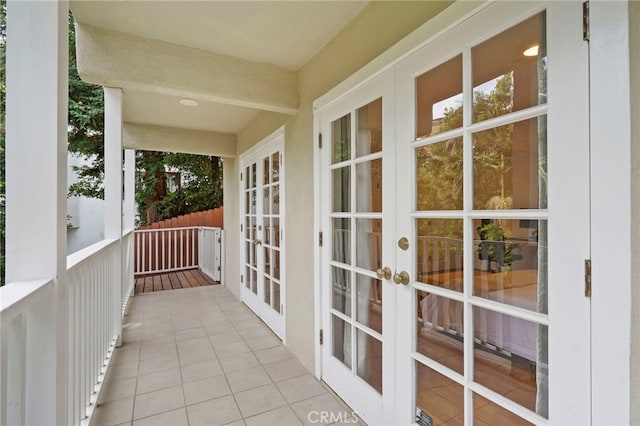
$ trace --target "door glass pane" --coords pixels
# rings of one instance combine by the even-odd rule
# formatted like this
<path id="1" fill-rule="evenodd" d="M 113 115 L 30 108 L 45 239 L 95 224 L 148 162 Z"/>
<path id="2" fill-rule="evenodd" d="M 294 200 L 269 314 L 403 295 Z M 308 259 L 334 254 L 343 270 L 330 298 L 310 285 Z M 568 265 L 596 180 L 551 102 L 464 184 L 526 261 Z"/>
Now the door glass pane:
<path id="1" fill-rule="evenodd" d="M 472 48 L 473 96 L 473 121 L 475 122 L 502 115 L 546 102 L 546 75 L 547 69 L 545 29 L 546 25 L 545 13 L 541 12 L 525 21 Z"/>
<path id="2" fill-rule="evenodd" d="M 280 245 L 280 233 L 279 218 L 272 218 L 273 227 L 272 228 L 272 233 L 273 231 L 272 238 L 273 246 L 275 247 L 279 247 Z"/>
<path id="3" fill-rule="evenodd" d="M 263 214 L 269 215 L 270 211 L 270 192 L 269 187 L 265 187 L 264 189 L 263 187 Z"/>
<path id="4" fill-rule="evenodd" d="M 463 292 L 463 221 L 459 219 L 416 219 L 416 226 L 417 232 L 416 251 L 417 280 L 424 283 Z"/>
<path id="5" fill-rule="evenodd" d="M 278 182 L 279 180 L 280 165 L 279 152 L 277 152 L 272 154 L 271 160 L 272 168 L 272 172 L 271 176 L 272 178 L 271 182 Z"/>
<path id="6" fill-rule="evenodd" d="M 479 307 L 473 307 L 474 337 L 475 344 L 474 355 L 474 381 L 545 417 L 547 416 L 548 398 L 548 327 L 525 320 Z"/>
<path id="7" fill-rule="evenodd" d="M 375 389 L 378 393 L 382 394 L 382 343 L 372 336 L 360 330 L 357 330 L 357 360 L 358 358 L 357 375 Z"/>
<path id="8" fill-rule="evenodd" d="M 378 152 L 382 150 L 382 99 L 380 98 L 357 110 L 357 122 L 356 147 L 356 156 L 359 157 L 373 153 Z"/>
<path id="9" fill-rule="evenodd" d="M 356 265 L 361 268 L 374 271 L 381 267 L 382 245 L 382 219 L 356 219 Z"/>
<path id="10" fill-rule="evenodd" d="M 264 302 L 269 305 L 270 305 L 271 297 L 271 284 L 269 279 L 265 277 L 264 278 Z"/>
<path id="11" fill-rule="evenodd" d="M 349 264 L 351 263 L 351 219 L 347 218 L 332 218 L 333 228 L 333 240 L 332 259 L 338 262 Z"/>
<path id="12" fill-rule="evenodd" d="M 250 192 L 250 213 L 252 214 L 256 214 L 256 191 L 255 189 L 251 191 Z"/>
<path id="13" fill-rule="evenodd" d="M 464 374 L 463 343 L 464 334 L 463 303 L 454 300 L 420 291 L 416 291 L 418 318 L 416 336 L 416 347 L 418 352 L 444 365 L 461 374 Z"/>
<path id="14" fill-rule="evenodd" d="M 415 150 L 416 162 L 416 207 L 418 211 L 435 210 L 463 210 L 463 139 L 459 137 L 420 147 Z"/>
<path id="15" fill-rule="evenodd" d="M 416 139 L 426 137 L 461 127 L 462 123 L 463 100 L 462 91 L 462 56 L 458 55 L 454 58 L 423 74 L 416 79 L 416 98 L 417 120 Z"/>
<path id="16" fill-rule="evenodd" d="M 276 184 L 272 186 L 272 214 L 276 215 L 280 213 L 279 206 L 280 208 L 280 195 L 279 186 L 280 185 Z"/>
<path id="17" fill-rule="evenodd" d="M 265 224 L 263 236 L 264 234 L 264 244 L 266 245 L 270 245 L 271 243 L 271 230 L 270 221 L 268 218 L 264 218 L 264 220 Z"/>
<path id="18" fill-rule="evenodd" d="M 245 269 L 245 273 L 244 277 L 245 285 L 246 288 L 250 288 L 251 286 L 251 271 L 250 267 L 247 266 Z"/>
<path id="19" fill-rule="evenodd" d="M 249 189 L 250 185 L 250 168 L 248 165 L 245 169 L 244 173 L 244 177 L 245 189 Z"/>
<path id="20" fill-rule="evenodd" d="M 341 268 L 332 267 L 332 306 L 333 308 L 350 317 L 351 315 L 351 272 Z"/>
<path id="21" fill-rule="evenodd" d="M 531 209 L 546 208 L 547 171 L 546 117 L 539 117 L 475 133 L 473 137 L 474 199 L 474 209 L 502 210 L 507 209 Z"/>
<path id="22" fill-rule="evenodd" d="M 264 263 L 264 270 L 265 274 L 272 275 L 271 266 L 272 268 L 271 262 L 270 249 L 265 247 L 263 251 L 264 253 L 265 258 Z"/>
<path id="23" fill-rule="evenodd" d="M 333 212 L 349 212 L 351 203 L 350 198 L 351 191 L 350 190 L 350 167 L 348 166 L 337 169 L 332 171 L 333 181 Z"/>
<path id="24" fill-rule="evenodd" d="M 363 162 L 356 165 L 356 203 L 358 212 L 382 212 L 382 159 L 377 159 L 371 161 Z"/>
<path id="25" fill-rule="evenodd" d="M 273 263 L 273 278 L 280 280 L 280 251 L 276 249 L 274 249 L 272 253 L 273 255 L 272 259 Z"/>
<path id="26" fill-rule="evenodd" d="M 352 348 L 351 350 L 351 325 L 334 315 L 331 315 L 332 321 L 332 334 L 333 338 L 332 347 L 332 354 L 339 360 L 350 369 L 352 364 L 351 359 Z"/>
<path id="27" fill-rule="evenodd" d="M 546 241 L 547 233 L 547 222 L 542 220 L 483 219 L 474 221 L 474 295 L 518 307 L 547 314 L 547 269 L 548 261 Z"/>
<path id="28" fill-rule="evenodd" d="M 533 424 L 521 418 L 507 410 L 475 393 L 473 393 L 474 411 L 474 424 L 479 425 L 512 426 L 533 426 Z"/>
<path id="29" fill-rule="evenodd" d="M 255 294 L 257 294 L 257 271 L 252 269 L 251 274 L 251 291 Z"/>
<path id="30" fill-rule="evenodd" d="M 381 281 L 361 274 L 356 274 L 356 318 L 358 322 L 369 327 L 382 334 L 382 306 Z"/>
<path id="31" fill-rule="evenodd" d="M 257 164 L 255 163 L 254 162 L 251 166 L 251 188 L 255 188 L 256 187 L 257 171 Z"/>
<path id="32" fill-rule="evenodd" d="M 351 117 L 349 113 L 341 118 L 332 123 L 332 163 L 336 163 L 348 160 L 351 158 Z"/>
<path id="33" fill-rule="evenodd" d="M 281 313 L 280 284 L 276 283 L 278 282 L 272 281 L 273 287 L 273 309 L 277 311 L 279 313 Z"/>
<path id="34" fill-rule="evenodd" d="M 270 157 L 265 157 L 263 160 L 263 179 L 262 184 L 265 185 L 269 183 L 270 181 L 270 173 L 269 175 L 270 169 L 270 165 L 269 163 Z"/>
<path id="35" fill-rule="evenodd" d="M 257 267 L 257 253 L 256 246 L 254 243 L 250 243 L 251 257 L 251 264 L 253 267 Z"/>
<path id="36" fill-rule="evenodd" d="M 416 415 L 416 423 L 420 424 L 443 425 L 464 425 L 464 394 L 463 387 L 459 384 L 429 368 L 419 362 L 415 361 L 416 365 L 416 402 L 417 406 Z M 487 425 L 494 425 L 490 421 Z"/>

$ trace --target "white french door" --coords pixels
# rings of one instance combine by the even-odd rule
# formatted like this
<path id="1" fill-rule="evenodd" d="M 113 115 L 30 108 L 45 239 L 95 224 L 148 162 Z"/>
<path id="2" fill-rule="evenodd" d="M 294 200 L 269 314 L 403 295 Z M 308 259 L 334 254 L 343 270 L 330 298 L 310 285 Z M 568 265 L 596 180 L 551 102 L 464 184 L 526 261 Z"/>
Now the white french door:
<path id="1" fill-rule="evenodd" d="M 489 5 L 382 74 L 319 111 L 320 127 L 326 144 L 321 151 L 322 223 L 325 243 L 322 249 L 323 322 L 322 377 L 369 424 L 588 424 L 590 420 L 590 304 L 584 290 L 584 265 L 589 256 L 589 199 L 588 46 L 582 39 L 582 4 L 569 2 L 543 3 L 508 2 Z"/>
<path id="2" fill-rule="evenodd" d="M 240 157 L 241 205 L 242 218 L 241 227 L 242 242 L 241 255 L 242 286 L 241 295 L 242 299 L 280 338 L 284 340 L 285 326 L 285 284 L 281 268 L 284 263 L 283 230 L 284 188 L 282 184 L 284 180 L 283 154 L 284 150 L 284 134 L 282 129 L 258 145 L 257 149 Z"/>

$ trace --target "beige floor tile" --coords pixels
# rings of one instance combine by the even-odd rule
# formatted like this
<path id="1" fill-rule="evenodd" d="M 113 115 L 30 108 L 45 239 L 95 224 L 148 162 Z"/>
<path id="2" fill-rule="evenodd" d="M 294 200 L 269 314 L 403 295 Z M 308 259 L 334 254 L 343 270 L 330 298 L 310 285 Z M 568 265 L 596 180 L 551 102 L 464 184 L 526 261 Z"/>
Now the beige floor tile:
<path id="1" fill-rule="evenodd" d="M 236 330 L 241 330 L 264 326 L 263 325 L 262 322 L 253 315 L 247 314 L 235 314 L 238 315 L 246 316 L 247 318 L 241 320 L 235 321 L 231 320 L 233 325 Z"/>
<path id="2" fill-rule="evenodd" d="M 218 360 L 213 360 L 208 362 L 192 364 L 185 366 L 181 366 L 183 383 L 186 383 L 198 380 L 223 374 L 222 368 Z"/>
<path id="3" fill-rule="evenodd" d="M 200 326 L 196 328 L 191 328 L 178 330 L 176 329 L 175 333 L 176 341 L 179 342 L 183 340 L 188 340 L 206 336 L 206 334 L 203 327 Z"/>
<path id="4" fill-rule="evenodd" d="M 190 426 L 215 426 L 224 425 L 242 418 L 232 395 L 227 396 L 188 406 L 187 409 Z"/>
<path id="5" fill-rule="evenodd" d="M 100 392 L 99 403 L 104 403 L 123 398 L 132 397 L 135 395 L 136 385 L 136 377 L 132 377 L 130 378 L 113 381 L 105 381 Z"/>
<path id="6" fill-rule="evenodd" d="M 266 385 L 271 383 L 271 380 L 265 371 L 262 367 L 255 367 L 227 374 L 226 376 L 230 386 L 234 393 L 235 393 Z"/>
<path id="7" fill-rule="evenodd" d="M 281 340 L 275 336 L 271 335 L 272 336 L 266 336 L 254 338 L 246 339 L 246 343 L 252 351 L 258 351 L 258 350 L 281 346 L 282 344 Z"/>
<path id="8" fill-rule="evenodd" d="M 273 381 L 277 382 L 304 375 L 310 372 L 295 358 L 285 360 L 267 364 L 263 366 Z"/>
<path id="9" fill-rule="evenodd" d="M 133 422 L 133 426 L 189 426 L 185 407 L 179 409 L 156 415 L 140 419 Z"/>
<path id="10" fill-rule="evenodd" d="M 207 379 L 190 382 L 183 385 L 186 404 L 190 405 L 212 399 L 231 394 L 231 390 L 224 375 L 219 375 Z"/>
<path id="11" fill-rule="evenodd" d="M 235 355 L 244 353 L 251 352 L 251 350 L 247 344 L 241 341 L 240 342 L 221 344 L 214 346 L 214 351 L 215 349 L 216 354 L 219 358 L 223 358 L 228 357 L 232 355 Z"/>
<path id="12" fill-rule="evenodd" d="M 325 388 L 320 383 L 316 378 L 310 375 L 306 375 L 279 382 L 276 385 L 289 404 L 323 394 L 327 392 Z"/>
<path id="13" fill-rule="evenodd" d="M 220 363 L 224 372 L 228 374 L 233 372 L 238 371 L 249 368 L 256 367 L 260 364 L 258 360 L 254 355 L 255 354 L 249 352 L 249 353 L 240 354 L 225 358 L 220 358 Z"/>
<path id="14" fill-rule="evenodd" d="M 218 360 L 212 348 L 210 347 L 202 350 L 193 351 L 180 354 L 180 365 L 184 366 L 205 362 Z"/>
<path id="15" fill-rule="evenodd" d="M 204 350 L 211 349 L 211 343 L 208 338 L 203 336 L 188 340 L 184 340 L 177 342 L 177 346 L 179 354 L 182 355 L 191 352 Z"/>
<path id="16" fill-rule="evenodd" d="M 174 334 L 173 327 L 172 323 L 169 321 L 166 325 L 150 327 L 148 328 L 143 328 L 142 336 L 143 340 L 150 339 L 157 337 L 173 335 Z"/>
<path id="17" fill-rule="evenodd" d="M 242 336 L 235 331 L 226 331 L 226 332 L 214 335 L 209 337 L 209 339 L 212 344 L 214 348 L 219 345 L 223 345 L 231 343 L 243 342 Z"/>
<path id="18" fill-rule="evenodd" d="M 138 373 L 138 362 L 129 362 L 131 363 L 122 364 L 109 367 L 105 380 L 105 382 L 116 381 L 128 378 L 136 377 Z"/>
<path id="19" fill-rule="evenodd" d="M 236 322 L 248 320 L 257 320 L 256 316 L 254 313 L 250 312 L 240 312 L 236 313 L 231 313 L 226 315 L 226 318 L 230 321 L 235 323 Z"/>
<path id="20" fill-rule="evenodd" d="M 176 355 L 177 353 L 176 346 L 175 342 L 172 341 L 168 343 L 154 344 L 148 344 L 146 343 L 142 344 L 140 351 L 140 359 L 143 360 L 161 357 L 164 356 Z"/>
<path id="21" fill-rule="evenodd" d="M 264 426 L 268 425 L 289 426 L 302 426 L 302 423 L 290 407 L 286 406 L 284 407 L 273 410 L 251 417 L 245 419 L 247 426 Z"/>
<path id="22" fill-rule="evenodd" d="M 321 424 L 317 413 L 326 412 L 330 415 L 333 413 L 333 418 L 336 419 L 340 416 L 343 418 L 353 418 L 352 410 L 349 409 L 341 403 L 330 393 L 326 393 L 324 394 L 291 404 L 291 407 L 304 425 L 311 426 Z"/>
<path id="23" fill-rule="evenodd" d="M 235 330 L 229 321 L 223 320 L 212 323 L 204 323 L 204 328 L 206 332 L 209 336 L 225 333 Z"/>
<path id="24" fill-rule="evenodd" d="M 130 397 L 128 398 L 120 399 L 98 405 L 93 415 L 92 422 L 92 426 L 111 426 L 131 421 L 133 408 L 134 398 Z"/>
<path id="25" fill-rule="evenodd" d="M 141 394 L 158 390 L 182 384 L 182 380 L 181 373 L 179 368 L 175 368 L 168 370 L 160 371 L 145 375 L 138 376 L 136 394 Z"/>
<path id="26" fill-rule="evenodd" d="M 274 335 L 269 329 L 264 326 L 255 327 L 241 330 L 237 331 L 244 339 L 248 339 L 267 336 Z"/>
<path id="27" fill-rule="evenodd" d="M 185 318 L 183 315 L 179 318 L 174 318 L 173 327 L 175 332 L 186 330 L 188 329 L 201 328 L 202 324 L 199 318 L 193 317 L 195 318 Z M 174 310 L 174 316 L 176 313 Z"/>
<path id="28" fill-rule="evenodd" d="M 140 342 L 143 344 L 149 345 L 153 345 L 171 343 L 175 344 L 175 334 L 170 334 L 172 335 L 158 336 L 144 339 Z"/>
<path id="29" fill-rule="evenodd" d="M 244 418 L 249 417 L 287 405 L 287 404 L 276 387 L 272 384 L 234 394 L 237 403 Z"/>
<path id="30" fill-rule="evenodd" d="M 294 358 L 290 351 L 284 346 L 281 346 L 272 348 L 260 350 L 255 352 L 256 356 L 262 364 L 268 364 L 280 361 L 287 359 L 292 359 Z"/>
<path id="31" fill-rule="evenodd" d="M 175 368 L 179 366 L 178 359 L 177 355 L 166 355 L 164 356 L 140 361 L 138 374 L 143 375 Z"/>
<path id="32" fill-rule="evenodd" d="M 133 415 L 134 420 L 166 412 L 179 408 L 184 407 L 184 399 L 182 385 L 169 388 L 136 396 L 135 400 L 134 417 Z"/>
<path id="33" fill-rule="evenodd" d="M 225 424 L 224 426 L 246 426 L 246 422 L 245 424 L 244 420 L 239 420 L 237 421 L 233 421 L 235 422 Z M 266 426 L 268 425 L 263 425 Z"/>
<path id="34" fill-rule="evenodd" d="M 137 362 L 139 361 L 140 353 L 140 349 L 141 348 L 137 347 L 133 349 L 123 350 L 116 349 L 113 354 L 111 360 L 110 365 L 116 365 Z"/>

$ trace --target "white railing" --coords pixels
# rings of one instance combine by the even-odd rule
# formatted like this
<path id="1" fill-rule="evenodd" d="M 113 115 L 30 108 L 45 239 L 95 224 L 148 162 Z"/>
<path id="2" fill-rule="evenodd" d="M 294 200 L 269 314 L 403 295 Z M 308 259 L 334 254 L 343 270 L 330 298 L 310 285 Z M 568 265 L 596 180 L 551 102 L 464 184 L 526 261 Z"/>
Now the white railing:
<path id="1" fill-rule="evenodd" d="M 129 298 L 133 293 L 135 283 L 134 276 L 134 230 L 128 230 L 123 233 L 122 243 L 123 241 L 122 250 L 122 284 L 121 288 L 122 308 L 122 314 L 124 317 L 125 310 L 129 300 Z"/>
<path id="2" fill-rule="evenodd" d="M 198 265 L 203 272 L 215 280 L 221 282 L 222 257 L 223 235 L 221 228 L 202 227 L 200 229 Z"/>

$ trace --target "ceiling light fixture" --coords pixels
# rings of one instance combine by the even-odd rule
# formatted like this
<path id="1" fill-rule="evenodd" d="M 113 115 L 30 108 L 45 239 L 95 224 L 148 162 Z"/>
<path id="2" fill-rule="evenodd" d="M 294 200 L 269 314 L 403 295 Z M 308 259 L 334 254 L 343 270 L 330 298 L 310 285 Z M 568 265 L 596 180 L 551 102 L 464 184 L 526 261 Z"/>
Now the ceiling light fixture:
<path id="1" fill-rule="evenodd" d="M 535 45 L 531 47 L 525 50 L 524 49 L 523 55 L 529 57 L 533 57 L 538 55 L 539 46 L 537 45 Z"/>
<path id="2" fill-rule="evenodd" d="M 179 104 L 190 107 L 194 107 L 198 105 L 198 102 L 192 99 L 186 98 L 179 100 Z"/>

